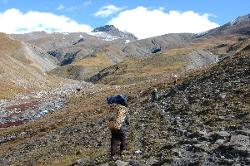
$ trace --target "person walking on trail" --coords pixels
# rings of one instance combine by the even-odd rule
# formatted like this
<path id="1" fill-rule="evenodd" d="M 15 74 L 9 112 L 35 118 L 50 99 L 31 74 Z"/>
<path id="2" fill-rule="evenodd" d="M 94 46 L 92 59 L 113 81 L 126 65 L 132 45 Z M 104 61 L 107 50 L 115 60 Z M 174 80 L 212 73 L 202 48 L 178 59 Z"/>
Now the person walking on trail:
<path id="1" fill-rule="evenodd" d="M 121 156 L 123 151 L 125 150 L 126 142 L 126 129 L 128 124 L 129 126 L 128 115 L 128 110 L 127 105 L 128 107 L 127 100 L 127 96 L 123 95 L 119 95 L 115 96 L 111 96 L 107 97 L 107 101 L 110 106 L 110 110 L 112 114 L 116 114 L 109 120 L 108 126 L 111 132 L 111 157 L 112 157 L 117 154 Z"/>
<path id="2" fill-rule="evenodd" d="M 174 80 L 174 85 L 176 85 L 177 84 L 178 76 L 175 74 L 172 75 Z"/>
<path id="3" fill-rule="evenodd" d="M 158 99 L 158 90 L 155 88 L 154 88 L 151 93 L 151 101 L 159 100 Z"/>

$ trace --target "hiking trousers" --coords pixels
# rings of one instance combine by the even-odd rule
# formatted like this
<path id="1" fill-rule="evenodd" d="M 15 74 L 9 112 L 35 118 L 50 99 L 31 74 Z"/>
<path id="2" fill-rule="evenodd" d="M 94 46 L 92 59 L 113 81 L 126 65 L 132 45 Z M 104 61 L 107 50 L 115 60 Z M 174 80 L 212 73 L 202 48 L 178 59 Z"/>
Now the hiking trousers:
<path id="1" fill-rule="evenodd" d="M 125 149 L 126 139 L 125 135 L 125 131 L 120 129 L 118 130 L 111 129 L 111 156 L 115 156 L 113 155 L 117 154 L 121 155 L 122 151 Z"/>

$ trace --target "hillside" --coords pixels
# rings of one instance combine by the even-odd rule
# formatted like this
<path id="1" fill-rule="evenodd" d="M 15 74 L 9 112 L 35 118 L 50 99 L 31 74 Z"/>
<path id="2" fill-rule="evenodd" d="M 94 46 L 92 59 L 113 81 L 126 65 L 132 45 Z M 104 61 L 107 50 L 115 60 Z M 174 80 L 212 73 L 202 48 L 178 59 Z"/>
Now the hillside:
<path id="1" fill-rule="evenodd" d="M 1 98 L 8 98 L 17 93 L 32 88 L 40 88 L 45 87 L 48 83 L 49 78 L 46 74 L 47 71 L 51 70 L 56 67 L 56 60 L 45 52 L 40 49 L 29 45 L 14 39 L 5 34 L 1 33 L 0 36 L 0 69 L 1 73 L 0 78 L 1 86 Z"/>
<path id="2" fill-rule="evenodd" d="M 79 80 L 85 80 L 90 77 L 96 74 L 101 70 L 105 68 L 113 65 L 126 59 L 127 58 L 123 56 L 119 56 L 119 52 L 118 55 L 116 50 L 111 50 L 109 45 L 105 47 L 104 48 L 94 52 L 92 54 L 88 55 L 83 58 L 79 59 L 75 59 L 69 64 L 60 66 L 51 71 L 50 74 L 61 77 Z"/>
<path id="3" fill-rule="evenodd" d="M 144 39 L 131 42 L 124 46 L 124 47 L 122 50 L 126 55 L 134 57 L 141 56 L 145 56 L 150 55 L 153 53 L 162 52 L 160 51 L 165 51 L 168 49 L 174 48 L 178 48 L 182 47 L 186 44 L 194 39 L 194 35 L 193 34 L 185 33 L 181 33 L 177 34 L 168 34 L 160 36 Z"/>
<path id="4" fill-rule="evenodd" d="M 157 79 L 163 77 L 171 77 L 174 75 L 180 75 L 189 71 L 190 70 L 199 69 L 206 66 L 217 62 L 230 54 L 231 56 L 235 51 L 234 44 L 238 43 L 238 36 L 228 36 L 226 37 L 216 37 L 198 38 L 194 38 L 193 40 L 181 47 L 175 48 L 169 48 L 166 50 L 159 53 L 151 54 L 146 57 L 136 58 L 132 58 L 112 66 L 106 68 L 102 70 L 97 74 L 91 77 L 87 80 L 95 83 L 110 84 L 126 84 L 137 83 L 143 81 L 147 81 Z"/>
<path id="5" fill-rule="evenodd" d="M 249 165 L 249 117 L 249 81 L 250 77 L 249 70 L 250 63 L 249 48 L 250 41 L 246 40 L 235 46 L 237 52 L 231 57 L 226 58 L 219 63 L 194 73 L 189 73 L 178 80 L 177 85 L 173 85 L 173 81 L 166 78 L 159 79 L 155 82 L 126 86 L 105 86 L 86 91 L 81 91 L 71 98 L 61 111 L 48 115 L 41 119 L 16 128 L 2 129 L 0 133 L 1 146 L 0 163 L 4 165 L 8 164 L 55 165 L 94 165 L 109 164 L 113 165 L 120 161 L 113 161 L 108 158 L 109 141 L 110 137 L 106 124 L 108 113 L 108 107 L 105 101 L 107 95 L 122 93 L 128 94 L 130 99 L 129 104 L 131 122 L 128 132 L 128 149 L 121 160 L 132 165 L 156 165 L 169 164 L 174 165 L 215 164 L 234 165 L 232 164 Z M 154 102 L 150 101 L 150 91 L 153 86 L 159 89 L 159 99 Z"/>

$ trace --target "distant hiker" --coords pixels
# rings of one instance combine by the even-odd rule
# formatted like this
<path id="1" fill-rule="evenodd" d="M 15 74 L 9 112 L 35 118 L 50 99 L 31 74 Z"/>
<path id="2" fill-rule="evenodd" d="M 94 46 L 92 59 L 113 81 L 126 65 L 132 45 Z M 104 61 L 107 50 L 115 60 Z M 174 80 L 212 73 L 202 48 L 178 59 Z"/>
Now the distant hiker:
<path id="1" fill-rule="evenodd" d="M 158 89 L 154 88 L 151 93 L 151 100 L 154 101 L 158 99 L 158 95 L 157 90 Z"/>
<path id="2" fill-rule="evenodd" d="M 115 114 L 109 121 L 108 126 L 111 132 L 111 157 L 112 157 L 118 153 L 120 156 L 122 153 L 122 152 L 125 148 L 126 142 L 126 138 L 125 134 L 128 123 L 129 125 L 128 119 L 127 96 L 123 95 L 119 95 L 115 96 L 111 96 L 107 97 L 107 101 L 110 106 L 111 110 L 111 113 Z"/>
<path id="3" fill-rule="evenodd" d="M 174 79 L 174 85 L 176 85 L 178 76 L 175 74 L 173 75 L 172 75 Z"/>

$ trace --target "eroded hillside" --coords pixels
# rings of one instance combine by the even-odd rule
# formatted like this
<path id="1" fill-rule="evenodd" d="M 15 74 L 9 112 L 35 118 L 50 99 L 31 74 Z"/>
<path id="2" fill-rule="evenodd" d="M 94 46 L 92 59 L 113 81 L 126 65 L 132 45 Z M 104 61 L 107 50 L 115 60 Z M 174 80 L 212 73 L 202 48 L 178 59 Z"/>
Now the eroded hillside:
<path id="1" fill-rule="evenodd" d="M 50 84 L 50 77 L 45 73 L 50 70 L 56 67 L 56 60 L 52 57 L 40 49 L 35 47 L 31 47 L 31 46 L 20 41 L 14 39 L 5 34 L 0 34 L 0 69 L 1 73 L 0 77 L 2 90 L 1 93 L 1 98 L 5 98 L 12 97 L 17 92 L 26 91 L 33 88 L 41 88 L 45 87 Z"/>

